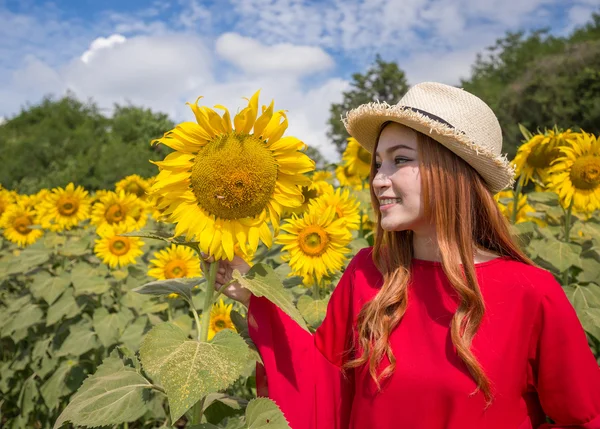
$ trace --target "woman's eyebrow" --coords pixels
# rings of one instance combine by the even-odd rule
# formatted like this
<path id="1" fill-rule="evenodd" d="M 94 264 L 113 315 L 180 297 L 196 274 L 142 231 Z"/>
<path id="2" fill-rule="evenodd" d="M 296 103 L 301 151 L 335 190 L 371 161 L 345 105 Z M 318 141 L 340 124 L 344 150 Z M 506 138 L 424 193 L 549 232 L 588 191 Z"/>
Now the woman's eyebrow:
<path id="1" fill-rule="evenodd" d="M 406 145 L 402 144 L 400 144 L 395 146 L 394 146 L 387 149 L 386 152 L 387 153 L 389 154 L 393 152 L 398 149 L 405 148 L 403 149 L 408 149 L 414 151 L 415 149 Z M 380 153 L 376 151 L 376 155 L 380 155 Z"/>

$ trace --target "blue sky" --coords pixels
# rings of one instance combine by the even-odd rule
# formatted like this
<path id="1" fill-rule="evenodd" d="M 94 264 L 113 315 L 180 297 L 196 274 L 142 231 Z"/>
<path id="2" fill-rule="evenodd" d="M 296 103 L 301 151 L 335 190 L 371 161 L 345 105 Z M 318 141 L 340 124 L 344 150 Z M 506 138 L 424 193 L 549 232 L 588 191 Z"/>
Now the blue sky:
<path id="1" fill-rule="evenodd" d="M 589 20 L 592 12 L 599 10 L 598 0 L 250 0 L 183 0 L 171 2 L 64 0 L 52 2 L 0 0 L 0 117 L 10 118 L 25 105 L 39 102 L 45 94 L 63 95 L 68 90 L 80 98 L 95 100 L 108 115 L 114 103 L 141 105 L 168 113 L 175 121 L 190 120 L 192 115 L 185 103 L 203 94 L 206 105 L 224 104 L 234 111 L 243 104 L 242 97 L 247 97 L 260 88 L 262 104 L 274 99 L 276 108 L 288 109 L 290 131 L 334 160 L 336 155 L 325 136 L 330 104 L 341 100 L 342 92 L 348 88 L 352 73 L 364 71 L 379 52 L 385 60 L 398 62 L 411 84 L 428 80 L 458 85 L 460 77 L 467 78 L 476 55 L 508 31 L 527 30 L 549 27 L 554 34 L 566 34 Z"/>

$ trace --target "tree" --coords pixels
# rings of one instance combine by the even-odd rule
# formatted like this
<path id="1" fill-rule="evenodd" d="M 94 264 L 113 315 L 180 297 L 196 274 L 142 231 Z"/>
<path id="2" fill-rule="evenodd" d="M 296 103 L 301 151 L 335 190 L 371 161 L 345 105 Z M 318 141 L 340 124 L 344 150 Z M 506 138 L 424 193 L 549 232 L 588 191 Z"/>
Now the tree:
<path id="1" fill-rule="evenodd" d="M 352 75 L 351 89 L 343 94 L 343 101 L 339 104 L 333 104 L 330 109 L 329 129 L 327 134 L 336 146 L 339 153 L 342 154 L 346 146 L 348 135 L 340 119 L 346 112 L 362 104 L 374 101 L 386 102 L 390 104 L 395 104 L 405 94 L 408 89 L 405 73 L 393 62 L 384 62 L 378 54 L 374 63 L 364 74 L 356 73 Z"/>

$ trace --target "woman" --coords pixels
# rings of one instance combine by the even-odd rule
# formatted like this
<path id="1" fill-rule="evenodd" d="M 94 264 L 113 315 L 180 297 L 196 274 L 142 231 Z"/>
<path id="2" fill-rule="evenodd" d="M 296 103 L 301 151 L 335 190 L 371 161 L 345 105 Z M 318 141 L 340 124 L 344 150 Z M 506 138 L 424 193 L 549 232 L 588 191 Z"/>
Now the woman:
<path id="1" fill-rule="evenodd" d="M 378 220 L 374 247 L 361 250 L 350 262 L 329 301 L 326 319 L 311 337 L 269 301 L 256 297 L 236 284 L 229 286 L 225 294 L 249 306 L 249 330 L 265 364 L 269 396 L 279 404 L 293 429 L 315 428 L 440 429 L 494 428 L 503 429 L 556 428 L 600 428 L 600 371 L 575 313 L 560 285 L 549 272 L 535 266 L 510 237 L 509 226 L 493 200 L 493 194 L 513 184 L 514 171 L 501 153 L 502 133 L 495 115 L 483 101 L 463 90 L 437 83 L 423 83 L 413 86 L 395 107 L 372 102 L 349 112 L 344 122 L 348 131 L 372 155 L 371 184 L 372 203 Z M 233 268 L 247 273 L 248 267 L 238 258 L 231 262 L 221 261 L 216 287 L 230 281 Z M 557 423 L 546 425 L 546 414 Z"/>

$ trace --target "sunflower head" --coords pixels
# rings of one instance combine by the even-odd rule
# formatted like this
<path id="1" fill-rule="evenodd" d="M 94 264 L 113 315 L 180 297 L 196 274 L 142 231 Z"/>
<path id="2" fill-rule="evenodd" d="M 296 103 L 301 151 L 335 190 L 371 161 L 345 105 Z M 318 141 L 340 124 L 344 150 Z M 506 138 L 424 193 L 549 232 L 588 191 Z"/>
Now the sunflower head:
<path id="1" fill-rule="evenodd" d="M 233 323 L 231 318 L 232 304 L 226 305 L 221 298 L 219 302 L 214 304 L 210 314 L 210 321 L 208 333 L 208 341 L 212 340 L 216 333 L 222 330 L 226 329 L 230 329 L 237 333 L 234 323 Z"/>
<path id="2" fill-rule="evenodd" d="M 98 202 L 92 206 L 91 222 L 99 228 L 105 224 L 113 226 L 123 227 L 128 231 L 139 229 L 145 225 L 147 219 L 144 209 L 144 203 L 133 194 L 126 194 L 123 190 L 118 193 L 109 191 L 101 196 Z"/>
<path id="3" fill-rule="evenodd" d="M 46 196 L 42 206 L 41 222 L 43 227 L 55 231 L 67 230 L 77 226 L 80 222 L 89 218 L 91 203 L 87 192 L 79 185 L 76 189 L 73 183 L 69 183 L 65 189 L 59 187 L 54 189 Z"/>
<path id="4" fill-rule="evenodd" d="M 200 261 L 198 257 L 191 248 L 184 246 L 172 244 L 169 248 L 164 249 L 154 253 L 154 258 L 150 262 L 150 268 L 148 275 L 160 280 L 179 278 L 189 278 L 201 276 Z"/>
<path id="5" fill-rule="evenodd" d="M 115 188 L 116 192 L 118 193 L 122 191 L 128 194 L 133 194 L 140 198 L 145 198 L 149 185 L 148 180 L 144 179 L 140 176 L 136 174 L 126 176 L 126 177 L 116 183 Z"/>
<path id="6" fill-rule="evenodd" d="M 333 207 L 335 211 L 335 219 L 342 219 L 346 227 L 350 229 L 359 229 L 360 225 L 360 220 L 359 203 L 354 197 L 350 195 L 350 190 L 348 189 L 337 188 L 333 193 L 325 193 L 311 203 L 317 210 L 324 211 L 329 207 Z"/>
<path id="7" fill-rule="evenodd" d="M 21 201 L 8 206 L 0 219 L 0 228 L 4 229 L 3 234 L 11 242 L 15 243 L 21 247 L 25 247 L 32 244 L 43 235 L 43 231 L 39 229 L 30 228 L 37 223 L 37 217 L 34 210 Z"/>
<path id="8" fill-rule="evenodd" d="M 355 138 L 351 137 L 348 140 L 348 144 L 342 156 L 343 165 L 347 167 L 348 174 L 352 175 L 356 175 L 363 179 L 368 179 L 370 174 L 371 162 L 371 154 L 359 144 Z"/>
<path id="9" fill-rule="evenodd" d="M 150 192 L 160 203 L 168 220 L 176 223 L 175 234 L 199 241 L 201 250 L 219 259 L 233 259 L 236 243 L 246 253 L 256 251 L 260 239 L 267 246 L 271 246 L 272 234 L 266 222 L 271 222 L 274 232 L 278 233 L 279 221 L 283 209 L 298 207 L 304 202 L 301 187 L 311 183 L 303 174 L 314 170 L 314 161 L 301 151 L 306 145 L 294 137 L 282 137 L 288 125 L 285 112 L 273 110 L 273 103 L 263 107 L 259 116 L 258 91 L 232 120 L 228 110 L 220 105 L 215 107 L 223 111 L 222 116 L 206 106 L 190 105 L 197 121 L 182 123 L 156 141 L 175 150 L 162 161 L 153 163 L 160 168 Z"/>
<path id="10" fill-rule="evenodd" d="M 122 267 L 127 265 L 136 263 L 136 257 L 143 255 L 142 247 L 144 243 L 137 237 L 129 237 L 118 235 L 128 231 L 126 225 L 112 225 L 106 224 L 96 230 L 100 238 L 95 240 L 94 252 L 103 262 L 113 268 Z"/>

